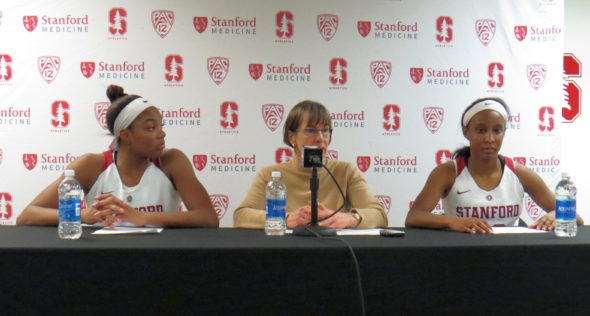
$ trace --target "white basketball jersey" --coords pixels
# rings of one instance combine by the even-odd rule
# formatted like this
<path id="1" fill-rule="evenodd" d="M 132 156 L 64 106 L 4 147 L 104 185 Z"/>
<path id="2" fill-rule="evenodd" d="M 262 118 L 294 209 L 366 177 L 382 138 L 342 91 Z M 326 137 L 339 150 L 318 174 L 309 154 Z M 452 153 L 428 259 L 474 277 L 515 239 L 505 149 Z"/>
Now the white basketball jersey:
<path id="1" fill-rule="evenodd" d="M 514 171 L 514 164 L 511 158 L 503 157 L 505 163 L 501 180 L 497 187 L 489 191 L 484 190 L 479 187 L 471 175 L 462 156 L 452 161 L 455 163 L 456 177 L 454 184 L 448 194 L 443 200 L 443 206 L 446 215 L 460 217 L 473 217 L 483 219 L 494 225 L 517 226 L 519 217 L 523 211 L 523 205 L 524 189 L 517 176 Z"/>
<path id="2" fill-rule="evenodd" d="M 139 182 L 135 187 L 127 187 L 122 182 L 116 165 L 114 162 L 114 152 L 110 150 L 103 153 L 104 163 L 102 172 L 97 179 L 88 193 L 85 198 L 86 205 L 91 206 L 95 201 L 93 198 L 101 194 L 110 193 L 136 209 L 143 212 L 178 212 L 180 207 L 181 199 L 169 178 L 166 175 L 156 164 L 160 165 L 158 161 L 150 161 Z M 132 226 L 134 224 L 127 223 L 120 223 L 117 225 Z"/>

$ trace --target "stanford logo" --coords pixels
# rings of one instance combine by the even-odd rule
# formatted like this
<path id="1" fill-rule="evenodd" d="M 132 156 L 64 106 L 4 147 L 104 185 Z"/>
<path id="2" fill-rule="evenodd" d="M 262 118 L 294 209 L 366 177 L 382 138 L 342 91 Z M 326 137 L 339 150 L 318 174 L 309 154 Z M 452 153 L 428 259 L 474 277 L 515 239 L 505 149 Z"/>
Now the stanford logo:
<path id="1" fill-rule="evenodd" d="M 537 90 L 543 85 L 546 75 L 547 70 L 547 66 L 542 64 L 533 64 L 527 66 L 527 75 L 529 82 L 534 89 Z"/>
<path id="2" fill-rule="evenodd" d="M 515 26 L 514 28 L 514 32 L 515 36 L 518 41 L 522 41 L 526 38 L 527 34 L 527 26 L 523 25 L 521 26 Z"/>
<path id="3" fill-rule="evenodd" d="M 37 154 L 23 154 L 22 159 L 24 165 L 26 169 L 30 170 L 34 169 L 38 161 Z"/>
<path id="4" fill-rule="evenodd" d="M 276 27 L 277 25 L 276 34 L 280 39 L 290 39 L 293 35 L 293 13 L 286 11 L 281 11 L 276 14 Z"/>
<path id="5" fill-rule="evenodd" d="M 220 122 L 221 126 L 225 129 L 235 129 L 238 125 L 238 104 L 234 102 L 223 102 L 220 107 L 221 120 Z"/>
<path id="6" fill-rule="evenodd" d="M 417 84 L 421 82 L 422 78 L 423 78 L 424 70 L 423 68 L 410 68 L 410 76 L 412 81 Z"/>
<path id="7" fill-rule="evenodd" d="M 399 130 L 400 126 L 400 109 L 398 105 L 385 105 L 383 109 L 383 126 L 386 131 L 395 131 Z"/>
<path id="8" fill-rule="evenodd" d="M 363 172 L 365 172 L 369 169 L 370 165 L 370 156 L 357 156 L 357 165 L 359 169 Z"/>
<path id="9" fill-rule="evenodd" d="M 167 10 L 156 10 L 151 12 L 151 18 L 153 27 L 157 34 L 162 38 L 166 37 L 170 31 L 173 25 L 174 19 L 174 12 Z"/>
<path id="10" fill-rule="evenodd" d="M 504 83 L 504 67 L 502 63 L 490 63 L 488 66 L 488 86 L 491 88 L 499 88 L 503 87 Z"/>
<path id="11" fill-rule="evenodd" d="M 523 166 L 526 166 L 526 157 L 513 157 L 512 160 L 517 163 Z"/>
<path id="12" fill-rule="evenodd" d="M 227 210 L 229 203 L 229 198 L 227 195 L 217 194 L 212 194 L 211 196 L 210 194 L 210 199 L 213 206 L 217 215 L 217 217 L 221 219 L 225 214 Z"/>
<path id="13" fill-rule="evenodd" d="M 566 77 L 565 80 L 565 97 L 568 107 L 562 107 L 562 116 L 566 122 L 572 123 L 581 113 L 581 99 L 582 89 L 572 78 L 581 77 L 582 73 L 582 63 L 575 55 L 567 53 L 564 56 L 564 73 Z"/>
<path id="14" fill-rule="evenodd" d="M 255 80 L 258 80 L 261 76 L 263 72 L 263 65 L 261 64 L 250 64 L 249 67 L 249 73 L 251 77 Z"/>
<path id="15" fill-rule="evenodd" d="M 332 160 L 338 160 L 338 151 L 334 150 L 327 150 L 326 153 L 326 158 Z"/>
<path id="16" fill-rule="evenodd" d="M 202 155 L 198 154 L 200 155 L 193 155 L 193 164 L 195 168 L 199 171 L 201 171 L 206 167 L 207 163 L 207 155 Z"/>
<path id="17" fill-rule="evenodd" d="M 334 85 L 344 85 L 347 81 L 347 73 L 346 69 L 347 65 L 347 61 L 343 58 L 333 58 L 330 62 L 329 69 L 330 67 L 330 76 L 329 81 Z"/>
<path id="18" fill-rule="evenodd" d="M 452 155 L 451 151 L 447 150 L 438 150 L 435 155 L 435 161 L 437 165 L 443 164 L 449 160 L 452 160 Z"/>
<path id="19" fill-rule="evenodd" d="M 11 201 L 12 203 L 12 198 L 10 194 L 5 192 L 0 192 L 0 219 L 5 220 L 7 220 L 11 218 L 12 214 L 12 208 Z"/>
<path id="20" fill-rule="evenodd" d="M 293 150 L 289 148 L 284 147 L 282 148 L 278 148 L 275 152 L 275 162 L 279 164 L 281 163 L 285 163 L 291 160 L 293 156 Z"/>
<path id="21" fill-rule="evenodd" d="M 80 67 L 81 73 L 82 73 L 84 77 L 89 78 L 92 76 L 95 70 L 95 62 L 81 62 Z"/>
<path id="22" fill-rule="evenodd" d="M 12 77 L 12 69 L 11 64 L 12 60 L 10 55 L 4 54 L 5 55 L 0 55 L 0 81 L 9 81 Z"/>
<path id="23" fill-rule="evenodd" d="M 109 26 L 108 31 L 113 35 L 122 35 L 126 34 L 127 30 L 127 13 L 125 9 L 121 8 L 112 8 L 109 12 Z"/>
<path id="24" fill-rule="evenodd" d="M 198 33 L 202 33 L 206 30 L 208 22 L 208 18 L 206 17 L 194 17 L 193 20 L 193 24 L 195 29 Z"/>
<path id="25" fill-rule="evenodd" d="M 52 103 L 51 112 L 54 118 L 50 120 L 52 125 L 57 128 L 63 128 L 69 126 L 69 109 L 70 107 L 67 101 L 59 100 Z"/>
<path id="26" fill-rule="evenodd" d="M 434 134 L 438 131 L 442 124 L 444 117 L 444 109 L 441 107 L 425 107 L 423 110 L 423 118 L 426 126 L 430 132 Z"/>
<path id="27" fill-rule="evenodd" d="M 284 107 L 280 104 L 266 104 L 262 106 L 262 115 L 265 122 L 267 126 L 270 130 L 274 132 L 281 124 L 284 112 Z"/>
<path id="28" fill-rule="evenodd" d="M 387 195 L 375 195 L 375 198 L 379 201 L 386 211 L 388 213 L 389 213 L 391 205 L 391 197 Z"/>
<path id="29" fill-rule="evenodd" d="M 553 131 L 554 127 L 554 109 L 551 107 L 545 106 L 547 107 L 541 107 L 539 110 L 539 130 L 542 132 L 549 132 Z"/>
<path id="30" fill-rule="evenodd" d="M 542 215 L 542 213 L 539 207 L 532 199 L 529 195 L 526 195 L 525 198 L 526 209 L 529 216 L 533 221 L 537 221 Z"/>
<path id="31" fill-rule="evenodd" d="M 317 16 L 317 24 L 318 30 L 320 34 L 325 41 L 330 41 L 335 34 L 338 28 L 338 23 L 339 19 L 337 15 L 327 14 L 321 14 Z"/>
<path id="32" fill-rule="evenodd" d="M 23 16 L 23 24 L 25 28 L 27 31 L 32 32 L 36 28 L 38 21 L 38 17 L 36 16 Z"/>
<path id="33" fill-rule="evenodd" d="M 165 70 L 166 68 L 165 79 L 169 82 L 178 82 L 182 81 L 183 77 L 183 67 L 182 69 L 183 60 L 181 56 L 177 55 L 168 55 L 165 60 Z"/>
<path id="34" fill-rule="evenodd" d="M 221 84 L 224 80 L 229 70 L 229 59 L 224 57 L 211 57 L 207 59 L 207 66 L 209 74 L 211 78 L 217 85 Z"/>
<path id="35" fill-rule="evenodd" d="M 491 19 L 479 19 L 481 20 L 476 20 L 476 32 L 478 36 L 478 37 L 484 46 L 487 46 L 492 40 L 495 34 L 496 28 L 496 21 Z"/>
<path id="36" fill-rule="evenodd" d="M 362 37 L 366 37 L 369 34 L 371 30 L 371 22 L 369 21 L 358 21 L 357 24 L 357 29 L 359 33 Z"/>
<path id="37" fill-rule="evenodd" d="M 373 61 L 370 65 L 371 74 L 375 83 L 376 83 L 379 88 L 382 88 L 388 81 L 390 77 L 392 68 L 391 62 L 385 61 Z"/>
<path id="38" fill-rule="evenodd" d="M 453 37 L 453 30 L 451 26 L 453 25 L 453 19 L 447 16 L 440 16 L 436 21 L 436 32 L 437 30 L 436 38 L 438 42 L 443 43 L 448 43 L 452 41 Z"/>
<path id="39" fill-rule="evenodd" d="M 56 78 L 59 71 L 61 62 L 60 57 L 54 56 L 42 56 L 38 58 L 38 69 L 40 73 L 42 78 L 49 84 Z"/>
<path id="40" fill-rule="evenodd" d="M 106 114 L 110 104 L 109 102 L 99 102 L 94 104 L 94 114 L 96 119 L 99 124 L 104 130 L 108 130 L 108 125 L 106 121 Z"/>

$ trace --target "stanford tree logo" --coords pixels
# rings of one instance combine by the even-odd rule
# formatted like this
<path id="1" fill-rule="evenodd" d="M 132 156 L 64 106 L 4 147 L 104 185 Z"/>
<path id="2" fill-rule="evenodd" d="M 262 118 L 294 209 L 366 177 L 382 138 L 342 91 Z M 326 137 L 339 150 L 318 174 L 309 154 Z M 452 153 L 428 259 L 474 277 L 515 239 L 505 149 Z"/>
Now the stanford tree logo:
<path id="1" fill-rule="evenodd" d="M 39 72 L 40 72 L 41 76 L 48 84 L 52 82 L 56 77 L 59 71 L 61 62 L 60 57 L 54 56 L 40 56 L 37 63 Z"/>
<path id="2" fill-rule="evenodd" d="M 375 197 L 381 204 L 386 211 L 386 213 L 389 213 L 391 206 L 391 197 L 388 195 L 375 195 Z"/>
<path id="3" fill-rule="evenodd" d="M 369 169 L 370 165 L 370 156 L 357 156 L 357 165 L 359 169 L 363 172 L 365 172 Z"/>
<path id="4" fill-rule="evenodd" d="M 564 64 L 565 84 L 565 97 L 568 107 L 562 107 L 562 116 L 566 122 L 573 122 L 581 113 L 581 103 L 582 89 L 573 79 L 582 75 L 582 63 L 575 55 L 567 53 L 564 56 Z"/>
<path id="5" fill-rule="evenodd" d="M 383 128 L 387 131 L 398 131 L 400 127 L 400 109 L 398 105 L 393 104 L 389 104 L 384 106 L 383 111 Z"/>
<path id="6" fill-rule="evenodd" d="M 217 85 L 221 84 L 224 80 L 229 70 L 229 59 L 225 57 L 211 57 L 207 59 L 207 67 L 209 74 L 211 78 Z"/>
<path id="7" fill-rule="evenodd" d="M 11 218 L 12 216 L 12 207 L 11 203 L 12 201 L 12 195 L 6 192 L 0 192 L 0 220 L 7 220 Z"/>
<path id="8" fill-rule="evenodd" d="M 491 88 L 499 88 L 503 87 L 504 83 L 504 67 L 502 63 L 494 62 L 496 63 L 490 63 L 488 66 L 488 86 Z"/>
<path id="9" fill-rule="evenodd" d="M 34 169 L 38 161 L 38 157 L 37 154 L 26 154 L 26 153 L 22 155 L 22 160 L 24 165 L 26 169 L 30 170 Z"/>
<path id="10" fill-rule="evenodd" d="M 423 118 L 426 126 L 431 133 L 436 133 L 442 125 L 444 117 L 444 109 L 441 107 L 425 107 L 423 110 Z"/>
<path id="11" fill-rule="evenodd" d="M 282 148 L 278 148 L 275 152 L 275 162 L 278 163 L 285 163 L 291 160 L 293 156 L 293 152 L 291 148 L 283 147 Z"/>
<path id="12" fill-rule="evenodd" d="M 318 30 L 320 34 L 325 41 L 330 41 L 336 33 L 338 26 L 339 19 L 337 15 L 329 14 L 321 14 L 317 16 L 317 24 Z"/>
<path id="13" fill-rule="evenodd" d="M 193 17 L 193 24 L 195 29 L 198 33 L 202 33 L 206 30 L 208 22 L 208 18 L 206 17 Z"/>
<path id="14" fill-rule="evenodd" d="M 334 85 L 340 85 L 338 86 L 344 85 L 347 81 L 347 70 L 346 72 L 347 65 L 347 61 L 343 58 L 333 58 L 330 62 L 329 67 L 330 71 L 330 75 L 329 80 Z"/>
<path id="15" fill-rule="evenodd" d="M 106 114 L 110 104 L 109 102 L 98 102 L 94 104 L 94 114 L 96 119 L 98 123 L 102 129 L 106 130 L 108 129 L 108 125 L 106 121 Z"/>
<path id="16" fill-rule="evenodd" d="M 545 107 L 541 107 L 539 110 L 539 130 L 542 132 L 552 132 L 555 126 L 554 121 L 554 110 L 552 107 L 546 106 Z"/>
<path id="17" fill-rule="evenodd" d="M 125 9 L 121 8 L 112 8 L 109 12 L 108 21 L 109 19 L 109 25 L 108 29 L 111 34 L 117 36 L 125 35 L 127 31 L 127 13 Z"/>
<path id="18" fill-rule="evenodd" d="M 387 83 L 390 77 L 392 69 L 392 65 L 391 62 L 385 61 L 374 61 L 370 63 L 370 69 L 372 77 L 377 86 L 381 88 Z"/>
<path id="19" fill-rule="evenodd" d="M 174 22 L 174 12 L 167 10 L 156 10 L 151 12 L 151 18 L 153 27 L 157 34 L 162 38 L 166 37 L 171 30 Z"/>
<path id="20" fill-rule="evenodd" d="M 448 160 L 452 160 L 452 154 L 450 150 L 438 150 L 435 155 L 435 163 L 438 165 L 442 164 L 448 161 Z"/>
<path id="21" fill-rule="evenodd" d="M 12 72 L 13 74 L 11 63 L 12 63 L 12 59 L 10 55 L 6 54 L 0 54 L 0 82 L 4 82 L 9 81 L 12 77 Z"/>
<path id="22" fill-rule="evenodd" d="M 211 194 L 210 197 L 211 202 L 219 219 L 223 218 L 228 208 L 229 202 L 229 198 L 227 195 L 219 194 Z"/>
<path id="23" fill-rule="evenodd" d="M 424 70 L 423 68 L 410 68 L 410 76 L 412 81 L 417 84 L 421 82 L 422 78 L 423 78 Z"/>
<path id="24" fill-rule="evenodd" d="M 68 126 L 70 121 L 69 116 L 69 112 L 70 106 L 68 102 L 62 100 L 58 100 L 53 102 L 51 106 L 51 113 L 53 117 L 51 120 L 51 124 L 56 128 L 64 128 Z"/>
<path id="25" fill-rule="evenodd" d="M 183 70 L 182 66 L 183 62 L 183 58 L 179 55 L 168 55 L 165 60 L 165 79 L 169 82 L 178 82 L 182 81 L 183 77 Z"/>
<path id="26" fill-rule="evenodd" d="M 447 16 L 442 16 L 437 18 L 436 23 L 436 32 L 437 30 L 436 37 L 437 41 L 441 43 L 448 43 L 452 41 L 453 39 L 453 27 L 452 29 L 453 22 L 452 18 Z"/>
<path id="27" fill-rule="evenodd" d="M 238 104 L 234 102 L 228 101 L 230 102 L 223 102 L 220 106 L 221 121 L 220 122 L 221 126 L 225 129 L 235 129 L 238 125 L 239 121 L 238 120 Z"/>
<path id="28" fill-rule="evenodd" d="M 249 64 L 249 73 L 251 77 L 255 80 L 258 80 L 261 76 L 263 72 L 263 65 L 261 64 Z"/>
<path id="29" fill-rule="evenodd" d="M 89 78 L 92 76 L 95 70 L 95 62 L 81 62 L 80 65 L 80 70 L 84 77 Z"/>
<path id="30" fill-rule="evenodd" d="M 268 128 L 273 132 L 279 127 L 282 121 L 283 116 L 284 112 L 284 106 L 280 104 L 266 104 L 262 106 L 262 115 L 265 122 Z"/>
<path id="31" fill-rule="evenodd" d="M 359 33 L 362 37 L 366 37 L 369 34 L 371 30 L 371 22 L 369 21 L 358 21 L 357 24 L 357 29 Z"/>
<path id="32" fill-rule="evenodd" d="M 195 168 L 199 171 L 201 171 L 206 167 L 207 163 L 207 155 L 197 154 L 195 155 L 193 155 L 193 164 Z"/>
<path id="33" fill-rule="evenodd" d="M 34 31 L 38 23 L 38 17 L 36 16 L 23 16 L 23 24 L 25 28 L 28 32 L 30 32 Z"/>
<path id="34" fill-rule="evenodd" d="M 526 38 L 527 34 L 527 26 L 525 25 L 521 25 L 519 26 L 515 26 L 514 28 L 514 32 L 515 36 L 518 41 L 522 41 Z"/>
<path id="35" fill-rule="evenodd" d="M 288 11 L 279 11 L 276 15 L 276 24 L 277 28 L 276 31 L 276 35 L 281 39 L 290 39 L 293 35 L 294 30 L 293 21 L 293 14 Z"/>
<path id="36" fill-rule="evenodd" d="M 476 21 L 476 32 L 480 40 L 484 46 L 487 46 L 492 40 L 495 34 L 496 28 L 496 21 L 491 19 L 480 19 Z"/>
<path id="37" fill-rule="evenodd" d="M 532 64 L 527 66 L 527 75 L 530 85 L 536 90 L 537 90 L 543 85 L 546 75 L 547 70 L 547 66 L 542 64 Z"/>

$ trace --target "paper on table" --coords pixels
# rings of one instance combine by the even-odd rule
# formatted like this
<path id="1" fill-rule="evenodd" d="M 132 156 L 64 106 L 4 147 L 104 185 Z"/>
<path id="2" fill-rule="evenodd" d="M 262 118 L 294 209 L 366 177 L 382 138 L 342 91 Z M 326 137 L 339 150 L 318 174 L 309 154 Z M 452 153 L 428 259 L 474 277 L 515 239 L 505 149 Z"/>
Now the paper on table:
<path id="1" fill-rule="evenodd" d="M 91 233 L 94 234 L 101 235 L 124 234 L 157 234 L 164 230 L 160 227 L 106 227 Z"/>
<path id="2" fill-rule="evenodd" d="M 337 230 L 337 235 L 340 236 L 379 236 L 381 228 L 376 228 L 374 229 L 341 229 Z M 292 234 L 292 229 L 287 229 L 285 234 Z M 404 231 L 399 231 L 402 232 Z"/>
<path id="3" fill-rule="evenodd" d="M 539 230 L 525 227 L 521 227 L 517 226 L 513 227 L 509 226 L 495 226 L 497 227 L 493 227 L 493 233 L 495 234 L 499 234 L 520 233 L 518 234 L 527 233 L 545 233 L 549 231 L 547 231 Z"/>

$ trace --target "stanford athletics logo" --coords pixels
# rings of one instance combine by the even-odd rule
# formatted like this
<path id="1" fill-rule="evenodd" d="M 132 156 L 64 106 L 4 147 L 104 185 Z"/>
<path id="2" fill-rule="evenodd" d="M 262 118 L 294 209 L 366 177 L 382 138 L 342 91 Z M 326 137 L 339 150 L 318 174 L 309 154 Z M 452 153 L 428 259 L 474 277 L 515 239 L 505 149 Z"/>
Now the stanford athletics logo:
<path id="1" fill-rule="evenodd" d="M 425 107 L 423 110 L 423 118 L 426 126 L 430 132 L 434 134 L 438 131 L 442 124 L 444 117 L 444 109 L 441 107 Z"/>
<path id="2" fill-rule="evenodd" d="M 346 69 L 347 65 L 347 61 L 343 58 L 333 58 L 330 62 L 329 69 L 330 67 L 330 74 L 329 81 L 334 85 L 344 85 L 347 81 L 347 73 Z"/>
<path id="3" fill-rule="evenodd" d="M 437 30 L 436 37 L 437 41 L 441 43 L 448 43 L 452 41 L 453 37 L 453 30 L 451 26 L 453 25 L 453 19 L 447 16 L 440 16 L 436 21 L 436 32 Z"/>
<path id="4" fill-rule="evenodd" d="M 11 218 L 12 214 L 12 204 L 11 206 L 12 199 L 11 194 L 4 192 L 0 192 L 0 219 L 5 220 L 7 220 Z"/>
<path id="5" fill-rule="evenodd" d="M 503 87 L 504 83 L 504 67 L 502 63 L 490 63 L 488 66 L 488 86 L 491 88 L 499 88 Z"/>
<path id="6" fill-rule="evenodd" d="M 266 104 L 262 106 L 262 112 L 263 118 L 267 126 L 270 130 L 274 132 L 281 124 L 284 112 L 284 107 L 280 104 Z"/>
<path id="7" fill-rule="evenodd" d="M 288 148 L 284 147 L 282 148 L 278 148 L 275 152 L 275 162 L 279 164 L 281 163 L 285 163 L 291 160 L 293 156 L 293 152 L 291 148 Z"/>
<path id="8" fill-rule="evenodd" d="M 582 77 L 582 63 L 575 55 L 568 53 L 564 53 L 564 61 L 565 89 L 565 99 L 567 103 L 567 107 L 562 107 L 562 116 L 566 122 L 571 123 L 581 114 L 581 100 L 582 88 L 572 79 Z"/>
<path id="9" fill-rule="evenodd" d="M 37 163 L 38 159 L 37 154 L 23 154 L 22 156 L 22 160 L 24 165 L 26 169 L 30 170 L 34 169 Z"/>
<path id="10" fill-rule="evenodd" d="M 219 219 L 223 218 L 227 210 L 229 203 L 229 198 L 227 195 L 217 194 L 211 194 L 210 197 L 211 202 Z"/>
<path id="11" fill-rule="evenodd" d="M 92 76 L 95 70 L 95 62 L 81 62 L 80 65 L 80 70 L 84 77 L 89 78 Z"/>
<path id="12" fill-rule="evenodd" d="M 205 167 L 207 164 L 207 155 L 203 155 L 199 154 L 197 155 L 193 155 L 193 164 L 195 168 L 199 171 L 202 171 Z"/>
<path id="13" fill-rule="evenodd" d="M 40 73 L 42 78 L 49 84 L 56 78 L 59 71 L 61 62 L 60 57 L 54 56 L 39 56 L 38 59 L 38 69 Z"/>
<path id="14" fill-rule="evenodd" d="M 318 30 L 320 34 L 325 41 L 329 41 L 333 38 L 338 28 L 338 23 L 339 19 L 337 15 L 329 14 L 321 14 L 317 16 L 317 24 Z"/>
<path id="15" fill-rule="evenodd" d="M 539 110 L 539 130 L 542 132 L 552 132 L 555 126 L 554 121 L 554 110 L 552 107 L 546 106 L 545 107 L 541 107 Z"/>
<path id="16" fill-rule="evenodd" d="M 514 28 L 514 32 L 515 36 L 518 41 L 522 41 L 526 38 L 527 34 L 527 27 L 526 25 L 522 25 L 520 26 L 515 26 Z"/>
<path id="17" fill-rule="evenodd" d="M 385 61 L 372 61 L 370 65 L 371 74 L 375 83 L 376 83 L 379 88 L 381 88 L 387 83 L 389 79 L 391 74 L 392 66 L 391 62 Z"/>
<path id="18" fill-rule="evenodd" d="M 357 29 L 359 33 L 362 37 L 366 37 L 369 34 L 371 30 L 371 22 L 369 21 L 358 21 L 357 24 Z"/>
<path id="19" fill-rule="evenodd" d="M 51 120 L 52 125 L 57 128 L 63 128 L 69 126 L 69 109 L 70 107 L 67 101 L 59 100 L 52 103 L 51 108 L 51 113 L 53 117 Z"/>
<path id="20" fill-rule="evenodd" d="M 235 129 L 238 125 L 239 121 L 238 120 L 238 104 L 234 102 L 223 102 L 220 107 L 221 120 L 220 122 L 221 126 L 225 129 Z"/>
<path id="21" fill-rule="evenodd" d="M 537 221 L 543 214 L 539 207 L 532 199 L 529 195 L 525 195 L 525 203 L 527 212 L 529 216 L 533 221 Z"/>
<path id="22" fill-rule="evenodd" d="M 229 59 L 225 57 L 211 57 L 207 59 L 207 67 L 209 74 L 211 78 L 217 85 L 221 84 L 224 80 L 229 70 Z"/>
<path id="23" fill-rule="evenodd" d="M 496 28 L 496 21 L 491 19 L 480 19 L 476 21 L 476 32 L 480 40 L 484 46 L 487 46 L 492 40 L 495 34 Z"/>
<path id="24" fill-rule="evenodd" d="M 281 11 L 276 14 L 276 27 L 277 25 L 276 34 L 280 39 L 290 39 L 293 35 L 294 29 L 292 21 L 293 21 L 293 14 L 288 11 Z"/>
<path id="25" fill-rule="evenodd" d="M 153 27 L 157 34 L 162 38 L 166 37 L 170 31 L 173 25 L 174 21 L 174 12 L 167 10 L 156 10 L 151 12 L 151 18 Z"/>
<path id="26" fill-rule="evenodd" d="M 9 81 L 12 77 L 12 69 L 11 64 L 12 60 L 10 55 L 5 54 L 1 54 L 3 55 L 0 55 L 0 81 Z"/>
<path id="27" fill-rule="evenodd" d="M 410 68 L 410 76 L 413 82 L 417 84 L 421 82 L 422 78 L 423 78 L 424 70 L 423 68 Z"/>
<path id="28" fill-rule="evenodd" d="M 387 131 L 398 131 L 400 127 L 400 109 L 398 105 L 393 104 L 393 105 L 389 104 L 384 106 L 383 111 L 383 128 Z"/>
<path id="29" fill-rule="evenodd" d="M 546 75 L 547 70 L 547 66 L 542 64 L 532 64 L 527 66 L 527 75 L 530 85 L 536 90 L 537 90 L 543 85 Z"/>
<path id="30" fill-rule="evenodd" d="M 375 198 L 379 201 L 386 211 L 386 213 L 389 213 L 391 205 L 391 197 L 387 195 L 375 195 Z"/>
<path id="31" fill-rule="evenodd" d="M 438 150 L 435 155 L 435 161 L 437 165 L 443 164 L 444 163 L 452 159 L 452 155 L 451 151 L 447 150 Z"/>
<path id="32" fill-rule="evenodd" d="M 249 73 L 251 77 L 255 80 L 258 80 L 261 76 L 263 72 L 263 65 L 261 64 L 249 64 Z"/>
<path id="33" fill-rule="evenodd" d="M 36 16 L 23 16 L 23 24 L 25 28 L 28 32 L 32 32 L 36 28 L 38 21 L 38 17 Z"/>
<path id="34" fill-rule="evenodd" d="M 112 8 L 109 12 L 109 26 L 108 31 L 113 35 L 122 35 L 126 34 L 127 30 L 127 13 L 125 9 L 121 8 Z"/>
<path id="35" fill-rule="evenodd" d="M 106 130 L 108 129 L 108 125 L 106 121 L 106 114 L 110 104 L 109 102 L 96 102 L 94 106 L 94 114 L 97 121 L 98 122 L 102 129 Z"/>
<path id="36" fill-rule="evenodd" d="M 208 22 L 208 18 L 206 17 L 193 17 L 193 24 L 195 29 L 198 33 L 202 33 L 206 30 Z"/>
<path id="37" fill-rule="evenodd" d="M 183 67 L 182 69 L 183 60 L 181 56 L 177 55 L 168 55 L 165 60 L 165 79 L 169 82 L 178 82 L 182 81 L 183 77 Z"/>
<path id="38" fill-rule="evenodd" d="M 357 156 L 357 165 L 359 169 L 363 172 L 365 172 L 369 169 L 370 165 L 370 156 Z"/>

